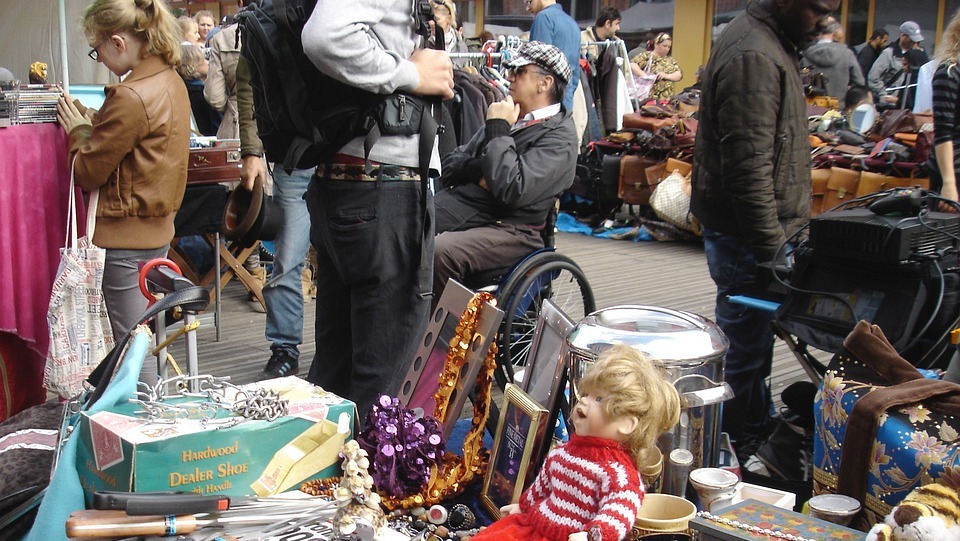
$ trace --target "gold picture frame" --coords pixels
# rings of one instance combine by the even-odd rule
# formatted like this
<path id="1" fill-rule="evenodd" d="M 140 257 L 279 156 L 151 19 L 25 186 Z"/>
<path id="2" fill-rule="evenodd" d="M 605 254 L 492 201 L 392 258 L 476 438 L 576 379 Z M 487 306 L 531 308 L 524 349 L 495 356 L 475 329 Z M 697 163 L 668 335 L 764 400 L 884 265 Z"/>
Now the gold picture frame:
<path id="1" fill-rule="evenodd" d="M 500 507 L 518 502 L 523 491 L 534 478 L 535 469 L 531 468 L 531 458 L 540 455 L 540 448 L 543 444 L 549 412 L 534 400 L 517 385 L 511 383 L 506 386 L 488 469 L 485 476 L 480 500 L 495 519 L 501 518 Z"/>

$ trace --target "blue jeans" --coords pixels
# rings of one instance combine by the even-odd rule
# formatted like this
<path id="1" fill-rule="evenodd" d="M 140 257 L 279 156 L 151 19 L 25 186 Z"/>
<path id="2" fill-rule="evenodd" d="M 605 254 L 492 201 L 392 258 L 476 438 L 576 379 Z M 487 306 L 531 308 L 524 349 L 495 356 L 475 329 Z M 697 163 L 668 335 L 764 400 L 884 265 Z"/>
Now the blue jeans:
<path id="1" fill-rule="evenodd" d="M 717 286 L 716 305 L 716 322 L 731 343 L 725 357 L 724 378 L 736 395 L 723 404 L 722 428 L 735 440 L 742 440 L 761 435 L 770 415 L 771 397 L 767 380 L 771 374 L 774 337 L 770 325 L 773 315 L 769 312 L 746 307 L 729 301 L 727 296 L 745 293 L 757 276 L 757 261 L 745 242 L 736 237 L 703 228 L 706 256 L 711 277 Z"/>
<path id="2" fill-rule="evenodd" d="M 428 193 L 426 224 L 421 212 L 421 187 L 419 181 L 393 182 L 333 180 L 315 177 L 306 194 L 311 218 L 311 239 L 317 251 L 316 352 L 307 380 L 355 402 L 361 419 L 380 394 L 396 396 L 426 329 L 431 298 L 419 295 L 423 283 L 429 289 L 433 273 L 433 203 Z M 421 245 L 424 241 L 428 257 L 421 266 Z"/>
<path id="3" fill-rule="evenodd" d="M 282 351 L 295 358 L 299 357 L 299 346 L 302 342 L 304 309 L 304 300 L 301 282 L 302 271 L 310 240 L 310 219 L 304 197 L 313 173 L 312 169 L 293 170 L 289 175 L 279 166 L 273 170 L 274 186 L 273 200 L 282 209 L 283 215 L 282 225 L 275 239 L 275 251 L 272 271 L 263 289 L 263 294 L 266 305 L 266 320 L 265 335 L 274 352 Z"/>

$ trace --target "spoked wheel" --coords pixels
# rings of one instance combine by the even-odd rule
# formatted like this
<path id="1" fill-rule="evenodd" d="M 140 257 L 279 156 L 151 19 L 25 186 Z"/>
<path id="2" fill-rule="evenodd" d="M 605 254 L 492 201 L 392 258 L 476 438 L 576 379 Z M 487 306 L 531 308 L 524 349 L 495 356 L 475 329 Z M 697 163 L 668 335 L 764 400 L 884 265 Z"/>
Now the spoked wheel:
<path id="1" fill-rule="evenodd" d="M 508 382 L 513 382 L 515 373 L 525 368 L 538 318 L 544 301 L 549 299 L 576 323 L 596 309 L 593 293 L 582 270 L 572 259 L 555 252 L 545 252 L 527 260 L 510 276 L 497 293 L 498 306 L 505 312 L 497 339 L 498 349 L 498 364 L 495 376 L 498 384 L 503 390 Z"/>

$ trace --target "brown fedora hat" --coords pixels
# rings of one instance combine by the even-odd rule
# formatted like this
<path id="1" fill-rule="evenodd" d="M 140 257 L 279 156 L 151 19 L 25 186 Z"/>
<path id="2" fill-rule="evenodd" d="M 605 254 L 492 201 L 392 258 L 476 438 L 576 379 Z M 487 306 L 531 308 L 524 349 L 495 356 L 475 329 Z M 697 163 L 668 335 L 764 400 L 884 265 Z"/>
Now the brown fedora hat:
<path id="1" fill-rule="evenodd" d="M 238 243 L 243 246 L 251 246 L 258 240 L 273 240 L 278 232 L 282 224 L 282 209 L 273 202 L 271 197 L 265 195 L 261 181 L 256 179 L 252 193 L 241 185 L 234 189 L 227 201 L 223 217 L 222 232 L 227 239 Z"/>

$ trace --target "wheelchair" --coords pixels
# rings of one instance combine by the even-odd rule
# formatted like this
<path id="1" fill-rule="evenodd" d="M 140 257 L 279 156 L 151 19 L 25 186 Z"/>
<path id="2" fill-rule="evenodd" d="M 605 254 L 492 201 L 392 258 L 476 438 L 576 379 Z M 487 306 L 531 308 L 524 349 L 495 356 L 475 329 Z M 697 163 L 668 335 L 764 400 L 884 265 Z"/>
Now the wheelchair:
<path id="1" fill-rule="evenodd" d="M 493 293 L 497 301 L 497 305 L 504 313 L 496 340 L 498 348 L 496 369 L 494 373 L 495 381 L 501 390 L 514 381 L 518 372 L 525 368 L 538 318 L 544 301 L 549 299 L 574 321 L 579 321 L 588 314 L 596 310 L 595 297 L 583 271 L 571 258 L 556 252 L 555 239 L 555 228 L 557 217 L 557 205 L 553 205 L 548 215 L 541 236 L 544 241 L 544 248 L 535 251 L 508 268 L 494 269 L 465 277 L 465 285 L 475 291 L 487 291 Z"/>

